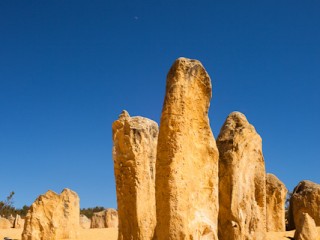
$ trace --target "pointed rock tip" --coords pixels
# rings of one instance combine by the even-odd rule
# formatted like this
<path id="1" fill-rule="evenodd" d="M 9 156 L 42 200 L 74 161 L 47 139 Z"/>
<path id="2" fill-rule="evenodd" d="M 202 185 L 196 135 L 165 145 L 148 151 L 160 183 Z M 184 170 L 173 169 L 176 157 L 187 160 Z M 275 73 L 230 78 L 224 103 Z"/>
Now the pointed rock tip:
<path id="1" fill-rule="evenodd" d="M 72 190 L 68 188 L 64 188 L 61 193 L 66 192 L 75 192 L 73 191 Z"/>
<path id="2" fill-rule="evenodd" d="M 129 113 L 125 110 L 123 110 L 119 116 L 119 120 L 130 118 L 130 117 Z"/>
<path id="3" fill-rule="evenodd" d="M 64 188 L 61 193 L 60 195 L 65 195 L 65 194 L 67 195 L 71 194 L 72 195 L 78 196 L 78 194 L 74 191 L 68 188 Z"/>
<path id="4" fill-rule="evenodd" d="M 49 194 L 54 194 L 59 195 L 54 191 L 49 189 L 44 195 Z"/>

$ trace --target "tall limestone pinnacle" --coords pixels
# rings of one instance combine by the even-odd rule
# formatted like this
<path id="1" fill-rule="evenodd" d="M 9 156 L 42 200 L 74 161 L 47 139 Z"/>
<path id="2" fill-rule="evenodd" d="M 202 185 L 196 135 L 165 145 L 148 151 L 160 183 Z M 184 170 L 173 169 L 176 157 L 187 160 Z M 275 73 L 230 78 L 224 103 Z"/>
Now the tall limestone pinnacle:
<path id="1" fill-rule="evenodd" d="M 264 160 L 262 152 L 262 141 L 255 129 L 247 120 L 244 114 L 237 112 L 233 112 L 227 118 L 221 130 L 217 140 L 217 145 L 220 153 L 219 168 L 219 240 L 241 240 L 245 239 L 250 240 L 261 239 L 265 239 L 266 225 L 266 177 Z"/>
<path id="2" fill-rule="evenodd" d="M 156 168 L 156 188 L 157 216 L 156 239 L 161 240 L 194 239 L 217 239 L 218 201 L 218 161 L 219 155 L 215 140 L 210 127 L 208 115 L 208 111 L 212 94 L 211 80 L 205 69 L 199 61 L 179 57 L 174 63 L 167 76 L 166 93 L 161 118 L 158 142 Z"/>
<path id="3" fill-rule="evenodd" d="M 123 111 L 118 120 L 115 121 L 112 126 L 113 132 L 113 151 L 114 169 L 116 184 L 117 201 L 118 205 L 119 229 L 118 240 L 152 240 L 156 223 L 155 192 L 155 167 L 158 131 L 158 127 L 157 123 L 149 119 L 141 117 L 130 117 L 126 111 Z"/>

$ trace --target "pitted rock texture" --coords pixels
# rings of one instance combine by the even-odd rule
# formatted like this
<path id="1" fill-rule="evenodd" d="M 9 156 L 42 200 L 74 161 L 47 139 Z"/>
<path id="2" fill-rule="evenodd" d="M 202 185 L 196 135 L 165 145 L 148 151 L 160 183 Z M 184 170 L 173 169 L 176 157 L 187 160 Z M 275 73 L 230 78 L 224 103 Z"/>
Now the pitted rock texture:
<path id="1" fill-rule="evenodd" d="M 22 240 L 49 240 L 66 239 L 70 238 L 77 239 L 79 228 L 79 219 L 80 213 L 79 198 L 77 194 L 69 189 L 64 189 L 60 195 L 50 190 L 43 195 L 39 196 L 32 205 L 29 210 L 25 220 L 24 229 L 22 235 Z"/>
<path id="2" fill-rule="evenodd" d="M 285 207 L 287 192 L 288 192 L 286 187 L 285 186 L 275 175 L 268 173 L 266 176 L 266 194 L 267 214 L 267 231 L 280 232 L 286 231 L 285 226 Z"/>
<path id="3" fill-rule="evenodd" d="M 299 216 L 299 220 L 296 225 L 296 229 L 294 237 L 295 240 L 317 240 L 318 238 L 318 233 L 315 222 L 307 213 L 300 213 Z"/>
<path id="4" fill-rule="evenodd" d="M 237 112 L 233 112 L 227 118 L 221 130 L 217 140 L 217 145 L 220 153 L 219 168 L 219 240 L 265 239 L 266 227 L 266 180 L 265 165 L 262 150 L 262 141 L 255 129 L 247 120 L 244 114 Z"/>
<path id="5" fill-rule="evenodd" d="M 116 210 L 111 208 L 99 212 L 95 213 L 94 213 L 91 220 L 91 228 L 117 228 L 118 226 L 118 214 Z"/>
<path id="6" fill-rule="evenodd" d="M 320 226 L 320 185 L 310 181 L 304 180 L 299 183 L 295 188 L 290 199 L 290 202 L 288 218 L 289 223 L 288 230 L 295 229 L 300 217 L 300 213 L 308 213 L 311 218 L 314 219 L 316 226 Z"/>
<path id="7" fill-rule="evenodd" d="M 141 117 L 130 117 L 126 111 L 123 111 L 118 120 L 114 122 L 112 127 L 113 131 L 113 149 L 114 169 L 116 184 L 117 201 L 118 205 L 119 227 L 118 239 L 121 240 L 148 240 L 152 239 L 156 222 L 155 193 L 155 167 L 158 132 L 158 127 L 157 123 L 149 119 Z"/>
<path id="8" fill-rule="evenodd" d="M 205 69 L 199 61 L 184 58 L 180 58 L 175 61 L 167 76 L 166 93 L 161 118 L 158 144 L 156 168 L 156 187 L 157 219 L 156 236 L 158 240 L 197 239 L 217 239 L 218 195 L 218 161 L 219 155 L 215 140 L 210 127 L 208 113 L 212 92 L 211 80 Z"/>

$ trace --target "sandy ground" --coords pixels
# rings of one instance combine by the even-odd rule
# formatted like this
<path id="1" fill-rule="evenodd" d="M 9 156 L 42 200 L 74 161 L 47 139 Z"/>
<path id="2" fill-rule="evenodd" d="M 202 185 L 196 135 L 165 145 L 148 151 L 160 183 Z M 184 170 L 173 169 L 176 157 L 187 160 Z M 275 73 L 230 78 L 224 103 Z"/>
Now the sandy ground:
<path id="1" fill-rule="evenodd" d="M 79 238 L 76 240 L 117 240 L 117 229 L 115 228 L 104 228 L 102 229 L 81 229 Z M 265 240 L 288 240 L 293 239 L 294 233 L 294 231 L 289 231 L 287 232 L 268 232 L 267 235 L 267 239 Z M 0 229 L 0 240 L 3 240 L 4 237 L 8 237 L 14 239 L 21 240 L 21 237 L 22 229 Z M 320 234 L 320 227 L 318 227 L 318 231 Z M 320 236 L 318 239 L 320 240 Z"/>
<path id="2" fill-rule="evenodd" d="M 81 229 L 79 238 L 76 240 L 117 240 L 117 233 L 118 229 L 114 228 L 105 228 L 101 229 Z M 12 239 L 22 240 L 21 239 L 21 237 L 22 229 L 0 229 L 0 240 L 3 240 L 4 237 L 8 237 Z"/>

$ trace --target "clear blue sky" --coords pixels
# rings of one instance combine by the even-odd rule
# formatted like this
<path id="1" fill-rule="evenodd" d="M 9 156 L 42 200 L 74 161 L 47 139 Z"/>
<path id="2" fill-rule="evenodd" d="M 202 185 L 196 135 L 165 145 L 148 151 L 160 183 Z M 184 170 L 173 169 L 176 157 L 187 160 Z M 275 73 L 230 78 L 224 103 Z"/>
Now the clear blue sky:
<path id="1" fill-rule="evenodd" d="M 116 200 L 113 170 L 111 125 L 124 108 L 132 115 L 144 116 L 159 122 L 164 97 L 166 74 L 175 59 L 182 56 L 200 60 L 210 74 L 213 84 L 213 97 L 209 114 L 214 135 L 217 136 L 224 121 L 229 113 L 236 110 L 244 113 L 263 138 L 263 148 L 267 171 L 276 174 L 290 190 L 301 180 L 307 179 L 320 183 L 319 137 L 320 133 L 320 1 L 308 1 L 161 1 L 106 1 L 56 0 L 22 1 L 2 0 L 0 4 L 0 159 L 1 163 L 0 200 L 5 198 L 12 190 L 16 192 L 15 207 L 32 204 L 36 197 L 50 189 L 59 192 L 67 186 L 77 192 L 81 199 L 81 207 L 91 207 L 95 206 L 116 207 Z"/>

